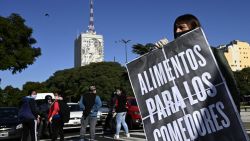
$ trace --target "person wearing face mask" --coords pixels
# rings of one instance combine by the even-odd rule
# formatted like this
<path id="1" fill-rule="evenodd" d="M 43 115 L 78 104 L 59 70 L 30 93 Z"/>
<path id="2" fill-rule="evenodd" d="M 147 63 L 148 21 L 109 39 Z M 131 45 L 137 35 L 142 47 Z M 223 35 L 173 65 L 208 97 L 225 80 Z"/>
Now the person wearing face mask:
<path id="1" fill-rule="evenodd" d="M 36 91 L 33 90 L 29 91 L 29 95 L 22 98 L 22 100 L 20 104 L 20 109 L 18 115 L 19 119 L 21 122 L 23 126 L 22 139 L 22 141 L 27 141 L 30 134 L 31 140 L 32 141 L 37 141 L 37 133 L 36 135 L 37 122 L 39 122 L 39 117 L 40 117 L 38 113 L 40 113 L 37 111 L 39 111 L 36 103 L 35 100 L 37 94 Z"/>
<path id="2" fill-rule="evenodd" d="M 213 47 L 211 47 L 211 49 L 216 60 L 219 68 L 220 69 L 228 87 L 234 101 L 238 110 L 239 113 L 240 111 L 240 93 L 238 88 L 232 71 L 224 55 L 224 53 L 223 51 Z M 174 35 L 175 39 L 190 31 L 195 29 L 199 27 L 201 27 L 201 25 L 198 19 L 193 15 L 189 14 L 179 16 L 175 21 L 174 26 Z"/>
<path id="3" fill-rule="evenodd" d="M 63 100 L 62 95 L 56 92 L 55 94 L 54 92 L 55 100 L 50 107 L 48 117 L 48 121 L 50 124 L 52 132 L 51 134 L 53 135 L 51 135 L 52 141 L 53 141 L 57 140 L 58 134 L 60 137 L 60 141 L 63 141 L 64 139 L 63 127 L 64 125 L 62 118 L 59 112 L 60 112 L 61 108 L 59 103 Z"/>
<path id="4" fill-rule="evenodd" d="M 237 86 L 233 73 L 224 55 L 224 53 L 223 51 L 213 47 L 211 47 L 211 49 L 216 60 L 219 68 L 221 70 L 223 77 L 224 77 L 230 92 L 238 110 L 239 113 L 240 111 L 240 93 Z M 185 14 L 176 18 L 175 22 L 174 23 L 174 38 L 176 39 L 181 36 L 188 32 L 200 27 L 201 27 L 201 25 L 198 19 L 194 15 L 190 14 Z M 161 46 L 164 46 L 164 44 L 161 44 Z"/>

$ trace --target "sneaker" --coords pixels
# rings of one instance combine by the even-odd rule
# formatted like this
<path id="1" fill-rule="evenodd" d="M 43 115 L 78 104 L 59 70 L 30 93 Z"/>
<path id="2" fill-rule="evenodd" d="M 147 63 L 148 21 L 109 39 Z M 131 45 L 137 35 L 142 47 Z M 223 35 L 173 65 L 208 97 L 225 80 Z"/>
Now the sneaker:
<path id="1" fill-rule="evenodd" d="M 129 138 L 130 136 L 129 132 L 127 135 L 126 133 L 126 137 Z"/>
<path id="2" fill-rule="evenodd" d="M 119 135 L 114 135 L 114 139 L 119 139 Z"/>

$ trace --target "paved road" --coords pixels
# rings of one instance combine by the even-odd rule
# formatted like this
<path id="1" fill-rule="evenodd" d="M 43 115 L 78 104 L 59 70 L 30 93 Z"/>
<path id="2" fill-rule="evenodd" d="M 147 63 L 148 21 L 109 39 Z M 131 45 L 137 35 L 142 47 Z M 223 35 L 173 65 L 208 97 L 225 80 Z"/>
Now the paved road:
<path id="1" fill-rule="evenodd" d="M 119 141 L 146 141 L 144 132 L 142 128 L 140 129 L 134 130 L 130 130 L 131 137 L 130 138 L 126 138 L 124 133 L 123 131 L 121 132 Z M 247 132 L 250 138 L 250 111 L 241 111 L 241 118 L 243 122 L 244 127 L 245 127 Z M 78 141 L 80 140 L 79 135 L 79 129 L 74 129 L 76 130 L 66 130 L 65 133 L 65 139 L 68 141 Z M 99 141 L 113 141 L 113 134 L 108 134 L 110 135 L 105 134 L 104 135 L 101 127 L 97 127 L 97 131 L 96 140 Z M 48 139 L 44 139 L 41 141 L 49 141 Z"/>
<path id="2" fill-rule="evenodd" d="M 131 137 L 129 138 L 126 137 L 124 132 L 122 130 L 120 134 L 120 139 L 117 141 L 146 141 L 144 132 L 142 128 L 141 129 L 131 130 L 130 129 L 130 133 Z M 104 134 L 101 127 L 97 127 L 96 132 L 96 141 L 114 141 L 113 134 Z M 72 130 L 65 130 L 65 140 L 70 141 L 78 141 L 80 140 L 79 133 L 79 129 L 76 129 Z M 50 139 L 43 139 L 40 141 L 50 141 Z M 89 134 L 87 134 L 87 138 L 89 138 Z"/>

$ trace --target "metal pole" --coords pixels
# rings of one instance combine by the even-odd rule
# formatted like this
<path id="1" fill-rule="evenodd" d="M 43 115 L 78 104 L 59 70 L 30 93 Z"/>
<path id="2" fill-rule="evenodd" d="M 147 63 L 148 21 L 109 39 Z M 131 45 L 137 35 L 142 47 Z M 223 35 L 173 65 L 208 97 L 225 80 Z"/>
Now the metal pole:
<path id="1" fill-rule="evenodd" d="M 126 40 L 122 39 L 120 42 L 124 43 L 125 49 L 125 55 L 126 59 L 125 57 L 125 63 L 127 63 L 127 44 L 132 40 Z"/>
<path id="2" fill-rule="evenodd" d="M 127 43 L 125 43 L 125 50 L 126 58 L 126 62 L 124 63 L 127 63 Z"/>

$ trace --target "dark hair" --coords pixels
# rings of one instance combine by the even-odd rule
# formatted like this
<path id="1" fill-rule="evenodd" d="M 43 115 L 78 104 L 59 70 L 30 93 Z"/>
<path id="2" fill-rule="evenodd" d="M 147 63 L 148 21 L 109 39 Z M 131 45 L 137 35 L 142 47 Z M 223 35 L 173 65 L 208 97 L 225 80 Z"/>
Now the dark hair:
<path id="1" fill-rule="evenodd" d="M 175 22 L 174 23 L 174 37 L 177 38 L 176 32 L 177 28 L 177 25 L 182 23 L 186 23 L 191 29 L 192 30 L 196 28 L 201 27 L 201 25 L 198 19 L 198 17 L 197 19 L 194 15 L 190 14 L 186 14 L 182 15 L 176 18 Z"/>
<path id="2" fill-rule="evenodd" d="M 63 96 L 62 92 L 61 92 L 57 91 L 59 92 L 54 92 L 54 96 L 61 96 L 62 97 Z"/>
<path id="3" fill-rule="evenodd" d="M 118 90 L 122 91 L 121 92 L 121 94 L 126 95 L 127 95 L 127 94 L 126 90 L 122 87 L 115 87 L 115 91 Z"/>
<path id="4" fill-rule="evenodd" d="M 36 91 L 32 89 L 28 91 L 28 95 L 31 95 L 33 91 Z"/>

